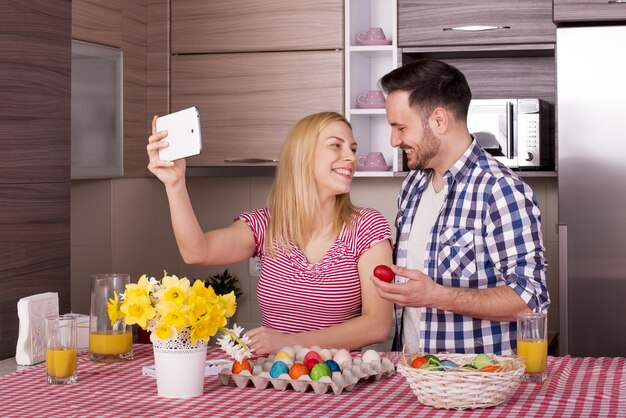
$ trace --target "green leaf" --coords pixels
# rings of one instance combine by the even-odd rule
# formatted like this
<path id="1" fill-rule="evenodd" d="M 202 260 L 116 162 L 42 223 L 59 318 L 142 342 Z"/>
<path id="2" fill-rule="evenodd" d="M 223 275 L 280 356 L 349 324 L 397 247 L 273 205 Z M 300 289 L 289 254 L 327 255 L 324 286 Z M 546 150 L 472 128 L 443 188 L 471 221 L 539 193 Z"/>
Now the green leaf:
<path id="1" fill-rule="evenodd" d="M 210 277 L 205 280 L 205 284 L 210 285 L 218 295 L 224 295 L 229 293 L 234 292 L 236 299 L 243 294 L 237 285 L 238 281 L 237 277 L 231 275 L 227 269 L 222 273 L 218 273 Z"/>

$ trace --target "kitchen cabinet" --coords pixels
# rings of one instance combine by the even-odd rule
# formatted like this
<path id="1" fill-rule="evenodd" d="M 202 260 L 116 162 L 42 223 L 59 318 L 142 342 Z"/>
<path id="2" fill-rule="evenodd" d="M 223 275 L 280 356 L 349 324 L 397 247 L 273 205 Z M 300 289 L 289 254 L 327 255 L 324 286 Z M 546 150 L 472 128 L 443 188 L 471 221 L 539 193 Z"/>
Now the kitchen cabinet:
<path id="1" fill-rule="evenodd" d="M 199 107 L 203 142 L 203 150 L 201 155 L 188 159 L 189 166 L 244 166 L 249 164 L 237 160 L 249 158 L 277 159 L 286 134 L 295 121 L 311 113 L 328 110 L 341 112 L 343 100 L 343 55 L 342 51 L 295 51 L 291 52 L 177 55 L 171 56 L 171 110 L 175 111 L 191 106 Z"/>
<path id="2" fill-rule="evenodd" d="M 626 20 L 626 1 L 620 0 L 553 0 L 553 17 L 555 22 L 591 22 L 614 21 L 621 21 Z"/>
<path id="3" fill-rule="evenodd" d="M 173 54 L 219 52 L 327 50 L 342 48 L 342 23 L 343 19 L 342 0 L 275 0 L 270 2 L 254 0 L 214 0 L 210 1 L 198 0 L 177 0 L 171 2 L 171 50 Z"/>
<path id="4" fill-rule="evenodd" d="M 398 38 L 402 64 L 421 58 L 435 58 L 449 63 L 460 69 L 465 74 L 475 99 L 538 98 L 548 102 L 548 120 L 550 124 L 550 138 L 553 160 L 555 153 L 554 113 L 555 97 L 555 56 L 556 27 L 552 21 L 552 2 L 546 0 L 500 1 L 495 8 L 493 2 L 479 1 L 460 3 L 447 0 L 435 3 L 412 0 L 398 0 Z M 522 175 L 535 176 L 539 175 L 552 176 L 557 174 L 551 170 L 542 172 L 520 171 Z"/>
<path id="5" fill-rule="evenodd" d="M 525 97 L 542 99 L 552 104 L 555 102 L 555 78 L 554 49 L 534 51 L 525 51 L 524 56 L 506 56 L 506 51 L 499 51 L 501 55 L 465 56 L 442 52 L 434 56 L 454 66 L 463 72 L 467 79 L 474 99 L 493 99 Z M 426 56 L 432 58 L 432 54 L 424 53 L 417 49 L 403 49 L 403 62 L 406 63 Z"/>
<path id="6" fill-rule="evenodd" d="M 385 159 L 386 165 L 390 166 L 390 170 L 372 171 L 357 170 L 356 176 L 392 176 L 403 169 L 402 150 L 391 148 L 390 141 L 391 132 L 386 117 L 384 102 L 377 108 L 366 103 L 358 103 L 360 97 L 379 89 L 378 82 L 381 77 L 397 67 L 398 62 L 396 6 L 396 0 L 345 0 L 345 45 L 344 49 L 345 59 L 345 116 L 351 123 L 355 138 L 359 146 L 357 156 L 362 158 L 370 152 L 381 152 Z M 372 28 L 382 30 L 385 39 L 369 41 L 364 34 Z"/>
<path id="7" fill-rule="evenodd" d="M 485 0 L 479 0 L 460 2 L 456 0 L 443 0 L 435 2 L 426 2 L 419 0 L 398 0 L 398 42 L 400 47 L 456 45 L 478 45 L 555 43 L 555 28 L 552 21 L 552 0 L 501 0 L 496 2 Z"/>
<path id="8" fill-rule="evenodd" d="M 36 293 L 55 292 L 59 293 L 59 312 L 68 312 L 70 305 L 70 153 L 71 0 L 32 0 L 27 2 L 0 2 L 0 52 L 0 124 L 2 128 L 0 176 L 0 359 L 14 357 L 19 325 L 16 308 L 19 299 Z"/>
<path id="9" fill-rule="evenodd" d="M 122 28 L 123 24 L 122 9 L 122 0 L 72 0 L 72 38 L 88 42 L 92 42 L 119 48 L 122 48 Z"/>

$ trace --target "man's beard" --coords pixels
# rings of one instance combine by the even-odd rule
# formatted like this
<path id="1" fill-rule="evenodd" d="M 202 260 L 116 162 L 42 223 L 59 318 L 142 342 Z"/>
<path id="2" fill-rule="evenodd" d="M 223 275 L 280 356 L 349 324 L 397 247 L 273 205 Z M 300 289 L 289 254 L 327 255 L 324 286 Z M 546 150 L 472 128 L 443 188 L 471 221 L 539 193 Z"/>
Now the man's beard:
<path id="1" fill-rule="evenodd" d="M 426 122 L 423 132 L 421 144 L 416 148 L 412 148 L 415 161 L 408 161 L 408 168 L 412 170 L 420 169 L 418 170 L 426 169 L 428 164 L 435 155 L 437 155 L 441 142 L 434 134 Z"/>

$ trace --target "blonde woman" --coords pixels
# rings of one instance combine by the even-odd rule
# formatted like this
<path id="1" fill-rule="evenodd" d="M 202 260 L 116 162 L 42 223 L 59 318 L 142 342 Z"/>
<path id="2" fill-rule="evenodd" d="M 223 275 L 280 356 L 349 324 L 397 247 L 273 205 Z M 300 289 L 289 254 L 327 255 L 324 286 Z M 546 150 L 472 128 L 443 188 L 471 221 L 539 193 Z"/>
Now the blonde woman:
<path id="1" fill-rule="evenodd" d="M 217 265 L 236 263 L 254 256 L 261 257 L 262 270 L 257 293 L 262 313 L 262 326 L 248 331 L 252 350 L 260 355 L 275 352 L 288 345 L 333 347 L 355 349 L 387 339 L 392 321 L 392 305 L 378 296 L 370 277 L 375 266 L 381 264 L 391 265 L 391 233 L 389 225 L 380 213 L 372 209 L 353 207 L 349 195 L 353 176 L 357 166 L 355 142 L 350 125 L 344 117 L 334 112 L 325 112 L 308 116 L 298 121 L 288 134 L 280 154 L 280 160 L 269 196 L 267 207 L 243 213 L 229 227 L 203 232 L 194 213 L 185 183 L 185 159 L 169 162 L 158 159 L 158 150 L 168 146 L 165 132 L 156 132 L 154 119 L 147 149 L 150 160 L 148 168 L 165 184 L 175 236 L 182 257 L 188 264 Z"/>

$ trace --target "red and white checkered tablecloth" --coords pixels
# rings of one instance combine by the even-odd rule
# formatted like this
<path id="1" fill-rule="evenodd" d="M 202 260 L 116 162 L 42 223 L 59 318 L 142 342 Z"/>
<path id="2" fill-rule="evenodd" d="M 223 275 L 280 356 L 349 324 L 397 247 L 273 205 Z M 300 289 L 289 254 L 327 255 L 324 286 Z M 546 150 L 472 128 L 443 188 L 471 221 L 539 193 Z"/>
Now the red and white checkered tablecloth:
<path id="1" fill-rule="evenodd" d="M 420 405 L 405 379 L 398 373 L 378 381 L 370 380 L 360 382 L 353 391 L 335 395 L 331 392 L 318 395 L 311 391 L 299 393 L 291 389 L 280 391 L 271 387 L 259 391 L 251 385 L 242 389 L 235 386 L 223 386 L 215 376 L 206 377 L 203 396 L 187 399 L 166 399 L 157 397 L 156 379 L 141 374 L 142 367 L 153 363 L 152 346 L 139 344 L 134 347 L 135 360 L 121 363 L 95 363 L 81 353 L 78 362 L 78 381 L 75 385 L 58 386 L 45 384 L 45 365 L 41 364 L 0 378 L 0 417 L 82 417 L 87 416 L 110 417 L 142 416 L 159 417 L 183 416 L 248 417 L 423 417 L 482 417 L 589 416 L 626 417 L 626 363 L 624 358 L 573 358 L 569 356 L 549 359 L 549 379 L 541 384 L 522 383 L 512 398 L 500 406 L 483 409 L 460 411 L 437 409 Z M 209 347 L 207 359 L 226 358 L 217 347 Z M 399 353 L 384 353 L 387 357 L 397 360 Z"/>

